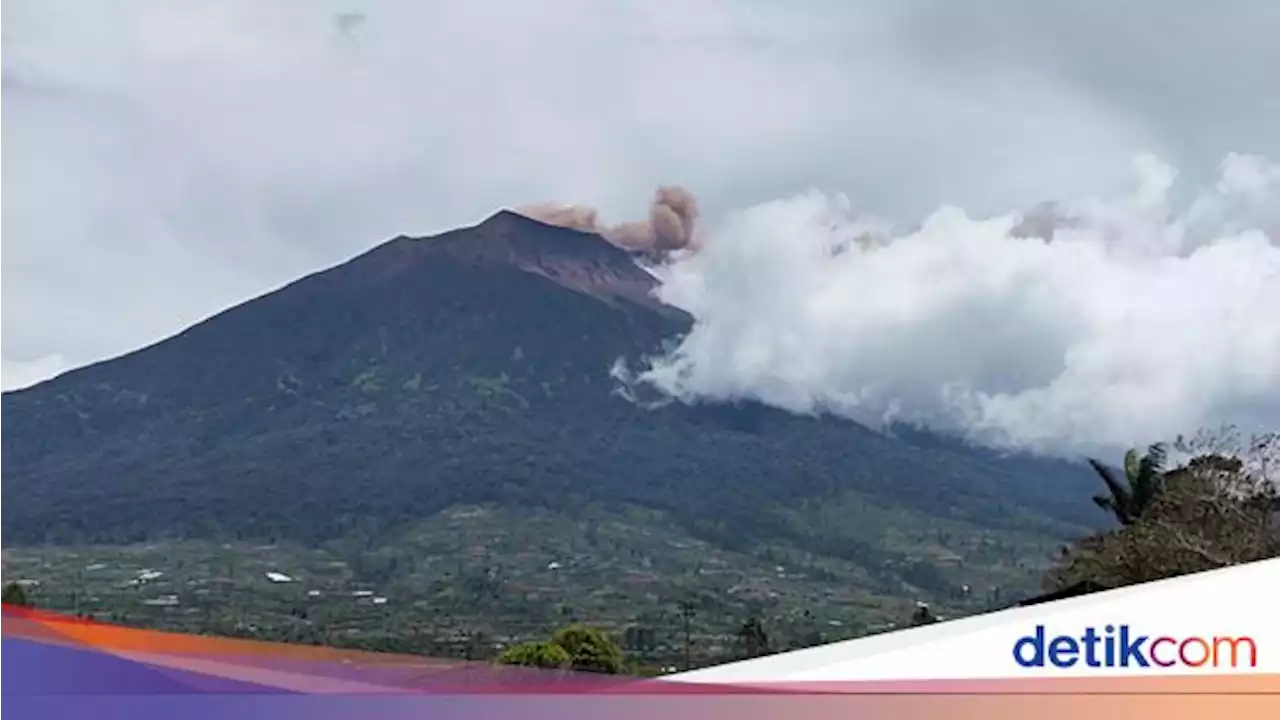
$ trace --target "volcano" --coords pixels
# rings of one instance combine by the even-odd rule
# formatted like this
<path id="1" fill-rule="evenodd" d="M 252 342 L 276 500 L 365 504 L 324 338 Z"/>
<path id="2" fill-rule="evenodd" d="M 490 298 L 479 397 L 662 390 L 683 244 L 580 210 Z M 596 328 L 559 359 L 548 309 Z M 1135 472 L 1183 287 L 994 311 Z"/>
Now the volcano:
<path id="1" fill-rule="evenodd" d="M 503 210 L 480 224 L 427 238 L 396 237 L 351 260 L 232 308 L 152 346 L 5 395 L 3 534 L 6 546 L 46 543 L 125 543 L 163 537 L 284 539 L 315 544 L 359 531 L 381 535 L 463 503 L 569 512 L 589 504 L 658 510 L 706 542 L 744 548 L 778 540 L 821 552 L 874 551 L 884 533 L 851 523 L 812 523 L 814 508 L 849 497 L 893 524 L 960 523 L 1055 541 L 1082 532 L 1095 518 L 1087 502 L 1094 480 L 1076 464 L 967 451 L 963 444 L 891 436 L 846 420 L 797 416 L 750 403 L 637 407 L 618 392 L 608 370 L 620 359 L 639 361 L 690 330 L 692 317 L 654 298 L 655 280 L 634 255 L 591 233 L 561 228 Z"/>

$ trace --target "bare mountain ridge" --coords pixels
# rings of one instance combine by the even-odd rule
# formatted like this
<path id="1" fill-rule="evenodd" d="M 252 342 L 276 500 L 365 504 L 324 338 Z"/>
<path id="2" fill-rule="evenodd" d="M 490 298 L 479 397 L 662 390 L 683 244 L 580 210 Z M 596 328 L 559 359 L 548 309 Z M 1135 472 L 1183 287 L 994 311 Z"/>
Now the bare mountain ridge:
<path id="1" fill-rule="evenodd" d="M 355 261 L 352 267 L 366 267 L 373 278 L 411 271 L 417 263 L 439 261 L 442 257 L 477 268 L 508 266 L 541 276 L 565 288 L 607 301 L 622 299 L 675 315 L 683 315 L 682 311 L 663 304 L 652 296 L 656 280 L 637 264 L 638 255 L 616 247 L 597 234 L 548 224 L 509 210 L 501 210 L 478 225 L 426 238 L 397 237 Z"/>

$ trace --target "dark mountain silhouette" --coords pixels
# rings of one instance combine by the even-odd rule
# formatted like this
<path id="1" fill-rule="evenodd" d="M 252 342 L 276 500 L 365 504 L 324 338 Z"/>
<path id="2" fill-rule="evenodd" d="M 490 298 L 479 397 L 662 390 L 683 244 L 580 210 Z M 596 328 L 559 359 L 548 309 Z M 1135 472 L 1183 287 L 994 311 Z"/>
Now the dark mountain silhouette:
<path id="1" fill-rule="evenodd" d="M 1053 539 L 1072 535 L 1096 519 L 1088 501 L 1095 480 L 1084 468 L 970 452 L 952 442 L 903 441 L 843 420 L 795 416 L 753 404 L 637 407 L 617 395 L 608 369 L 619 358 L 639 359 L 689 329 L 690 317 L 651 298 L 652 278 L 625 252 L 595 236 L 502 212 L 479 225 L 424 239 L 398 237 L 346 263 L 235 307 L 158 344 L 3 396 L 3 536 L 5 544 L 126 542 L 159 537 L 272 538 L 317 542 L 353 533 L 380 534 L 458 503 L 492 502 L 517 507 L 543 506 L 566 512 L 588 503 L 659 508 L 701 538 L 738 547 L 777 538 L 821 551 L 841 552 L 860 542 L 859 528 L 819 532 L 791 511 L 849 493 L 918 524 L 946 518 Z"/>

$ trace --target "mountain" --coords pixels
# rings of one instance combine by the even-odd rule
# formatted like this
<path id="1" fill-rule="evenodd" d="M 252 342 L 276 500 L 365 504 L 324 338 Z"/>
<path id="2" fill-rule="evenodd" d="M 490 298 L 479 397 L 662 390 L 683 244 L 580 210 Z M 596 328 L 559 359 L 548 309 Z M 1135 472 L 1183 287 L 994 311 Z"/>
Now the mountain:
<path id="1" fill-rule="evenodd" d="M 640 359 L 690 329 L 691 317 L 652 298 L 653 279 L 629 254 L 598 237 L 502 212 L 475 226 L 427 238 L 397 237 L 342 265 L 312 275 L 213 317 L 153 346 L 3 395 L 3 538 L 6 545 L 124 543 L 167 537 L 290 540 L 311 545 L 349 536 L 384 537 L 450 508 L 474 504 L 572 514 L 588 507 L 657 510 L 690 535 L 729 549 L 781 543 L 819 553 L 860 556 L 870 567 L 897 556 L 884 538 L 948 527 L 1027 538 L 1049 545 L 1085 531 L 1099 519 L 1087 500 L 1095 481 L 1082 466 L 980 452 L 922 433 L 906 439 L 838 419 L 796 416 L 754 404 L 682 405 L 643 410 L 619 396 L 608 372 L 618 358 Z"/>

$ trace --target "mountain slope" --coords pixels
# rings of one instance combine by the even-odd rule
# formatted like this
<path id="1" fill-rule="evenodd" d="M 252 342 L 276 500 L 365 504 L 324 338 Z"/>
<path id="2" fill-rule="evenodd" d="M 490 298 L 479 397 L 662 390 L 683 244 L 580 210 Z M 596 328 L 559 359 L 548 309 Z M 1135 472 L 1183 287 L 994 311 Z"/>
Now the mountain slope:
<path id="1" fill-rule="evenodd" d="M 846 421 L 800 417 L 753 405 L 638 408 L 615 394 L 607 369 L 618 357 L 639 358 L 688 329 L 691 318 L 650 298 L 651 278 L 625 253 L 592 234 L 560 229 L 504 211 L 477 226 L 426 239 L 397 238 L 351 261 L 219 314 L 159 344 L 5 395 L 3 530 L 5 544 L 132 541 L 163 536 L 285 538 L 312 543 L 354 534 L 379 536 L 457 504 L 486 503 L 567 511 L 593 504 L 658 508 L 697 536 L 731 547 L 781 540 L 823 552 L 859 552 L 874 560 L 886 520 L 875 527 L 812 522 L 824 506 L 860 509 L 923 527 L 943 521 L 1055 539 L 1077 533 L 1093 516 L 1085 501 L 1093 487 L 1087 473 L 1055 472 L 1055 483 L 1027 475 L 1037 461 L 1015 462 L 887 437 Z"/>

